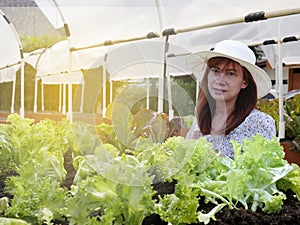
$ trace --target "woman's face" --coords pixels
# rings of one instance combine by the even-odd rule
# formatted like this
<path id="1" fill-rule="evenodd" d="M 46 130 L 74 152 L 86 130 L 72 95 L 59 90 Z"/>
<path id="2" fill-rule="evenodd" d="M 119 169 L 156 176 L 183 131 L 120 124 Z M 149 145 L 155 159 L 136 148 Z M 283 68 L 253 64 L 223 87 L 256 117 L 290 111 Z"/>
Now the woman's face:
<path id="1" fill-rule="evenodd" d="M 239 64 L 229 61 L 231 62 L 221 62 L 210 67 L 208 75 L 208 89 L 212 97 L 217 101 L 229 102 L 233 101 L 235 102 L 239 93 L 242 88 L 246 88 L 248 84 L 244 79 L 243 75 L 242 68 Z"/>

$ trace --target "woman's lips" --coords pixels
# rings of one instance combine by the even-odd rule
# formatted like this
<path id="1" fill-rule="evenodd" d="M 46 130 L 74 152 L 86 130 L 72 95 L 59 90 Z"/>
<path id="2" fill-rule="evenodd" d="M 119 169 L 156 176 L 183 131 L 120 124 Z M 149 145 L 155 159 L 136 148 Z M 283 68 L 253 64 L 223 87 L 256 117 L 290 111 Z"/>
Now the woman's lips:
<path id="1" fill-rule="evenodd" d="M 213 88 L 214 93 L 217 94 L 222 94 L 226 92 L 225 90 L 216 88 Z"/>

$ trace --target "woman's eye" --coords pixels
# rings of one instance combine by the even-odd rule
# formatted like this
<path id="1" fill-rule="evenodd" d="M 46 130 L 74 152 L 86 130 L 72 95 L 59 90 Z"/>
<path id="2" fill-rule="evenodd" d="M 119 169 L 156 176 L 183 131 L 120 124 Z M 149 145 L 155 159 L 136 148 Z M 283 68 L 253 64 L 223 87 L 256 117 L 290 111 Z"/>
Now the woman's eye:
<path id="1" fill-rule="evenodd" d="M 229 71 L 228 70 L 227 75 L 232 76 L 234 76 L 236 74 L 235 71 Z"/>
<path id="2" fill-rule="evenodd" d="M 216 68 L 211 68 L 211 72 L 216 73 L 218 73 L 220 71 Z"/>

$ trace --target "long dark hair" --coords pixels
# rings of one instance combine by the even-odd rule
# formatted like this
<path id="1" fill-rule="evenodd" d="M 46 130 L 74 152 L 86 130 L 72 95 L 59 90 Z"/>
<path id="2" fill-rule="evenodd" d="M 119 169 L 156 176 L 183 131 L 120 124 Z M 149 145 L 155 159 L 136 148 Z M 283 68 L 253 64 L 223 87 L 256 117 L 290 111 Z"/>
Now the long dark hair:
<path id="1" fill-rule="evenodd" d="M 206 69 L 200 85 L 198 100 L 195 111 L 196 116 L 201 133 L 205 135 L 210 134 L 211 130 L 211 125 L 212 117 L 215 111 L 215 101 L 210 94 L 208 90 L 208 78 L 209 68 L 219 65 L 224 63 L 226 66 L 231 65 L 235 68 L 240 68 L 241 66 L 239 63 L 230 59 L 222 57 L 215 57 L 208 60 Z M 243 78 L 247 83 L 247 87 L 241 90 L 238 95 L 235 106 L 235 110 L 231 113 L 227 119 L 226 124 L 225 134 L 229 133 L 242 123 L 243 121 L 250 113 L 256 106 L 257 100 L 257 87 L 255 82 L 252 76 L 248 70 L 242 66 Z"/>

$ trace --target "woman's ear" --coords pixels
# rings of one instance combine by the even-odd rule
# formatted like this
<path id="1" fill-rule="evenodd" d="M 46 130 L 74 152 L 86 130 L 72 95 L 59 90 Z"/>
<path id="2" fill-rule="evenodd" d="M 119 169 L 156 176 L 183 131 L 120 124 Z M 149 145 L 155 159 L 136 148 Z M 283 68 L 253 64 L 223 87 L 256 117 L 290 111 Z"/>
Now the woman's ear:
<path id="1" fill-rule="evenodd" d="M 248 82 L 245 80 L 243 80 L 241 86 L 242 89 L 244 89 L 248 86 Z"/>

